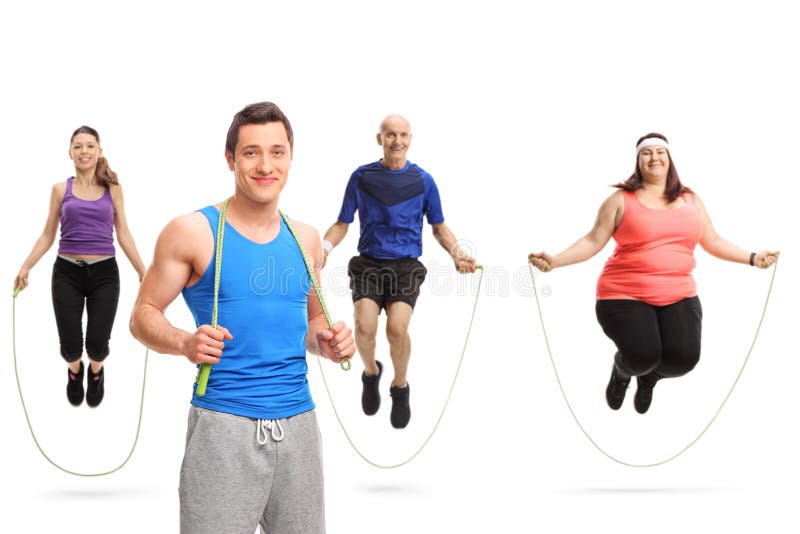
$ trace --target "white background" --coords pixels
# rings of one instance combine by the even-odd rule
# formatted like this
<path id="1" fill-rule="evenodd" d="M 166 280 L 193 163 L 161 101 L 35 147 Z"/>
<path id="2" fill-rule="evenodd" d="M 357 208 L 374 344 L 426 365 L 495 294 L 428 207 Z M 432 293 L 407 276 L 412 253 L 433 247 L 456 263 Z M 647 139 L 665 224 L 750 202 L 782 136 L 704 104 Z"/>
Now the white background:
<path id="1" fill-rule="evenodd" d="M 223 158 L 225 132 L 234 113 L 250 102 L 272 99 L 284 109 L 295 127 L 295 151 L 291 177 L 282 199 L 283 210 L 323 231 L 335 220 L 347 178 L 355 167 L 381 156 L 373 137 L 383 116 L 396 111 L 409 117 L 415 137 L 409 157 L 433 174 L 440 188 L 448 224 L 487 268 L 465 364 L 441 426 L 421 455 L 395 471 L 372 468 L 355 455 L 339 429 L 313 357 L 309 371 L 324 440 L 328 529 L 330 533 L 483 532 L 796 532 L 800 436 L 797 430 L 796 254 L 798 117 L 797 18 L 787 2 L 363 2 L 228 2 L 18 2 L 4 8 L 0 25 L 2 88 L 0 145 L 4 161 L 6 242 L 0 276 L 10 296 L 2 308 L 0 532 L 177 532 L 177 483 L 194 368 L 180 357 L 150 355 L 140 441 L 127 467 L 109 477 L 79 478 L 57 471 L 40 456 L 29 434 L 14 382 L 10 292 L 14 276 L 44 225 L 50 188 L 73 172 L 67 153 L 70 132 L 84 123 L 99 129 L 106 155 L 123 183 L 129 226 L 148 265 L 158 232 L 171 218 L 225 198 L 234 187 Z M 784 251 L 761 335 L 738 387 L 710 431 L 682 457 L 662 467 L 638 469 L 618 465 L 597 452 L 570 418 L 551 368 L 525 266 L 528 251 L 560 251 L 589 229 L 610 184 L 627 177 L 634 167 L 634 141 L 649 130 L 667 134 L 681 179 L 702 196 L 720 233 L 746 249 Z M 638 416 L 629 397 L 619 413 L 606 409 L 603 396 L 614 350 L 593 317 L 594 283 L 612 245 L 585 264 L 540 276 L 545 322 L 567 395 L 587 431 L 608 452 L 634 464 L 656 462 L 677 452 L 698 435 L 723 400 L 743 363 L 764 303 L 771 273 L 718 261 L 698 248 L 696 276 L 705 313 L 703 356 L 697 369 L 685 378 L 659 383 L 650 414 Z M 31 273 L 31 286 L 17 300 L 17 353 L 24 398 L 41 444 L 53 460 L 75 471 L 96 472 L 114 468 L 127 456 L 135 433 L 145 351 L 126 331 L 136 287 L 136 275 L 121 252 L 122 295 L 107 368 L 107 398 L 96 411 L 68 406 L 48 291 L 54 246 Z M 412 323 L 412 421 L 404 432 L 389 427 L 388 381 L 384 381 L 384 406 L 373 419 L 360 414 L 360 361 L 346 374 L 328 363 L 325 370 L 342 419 L 363 452 L 378 462 L 401 462 L 417 449 L 440 414 L 463 345 L 477 277 L 458 277 L 426 227 L 423 261 L 439 274 L 429 277 Z M 323 276 L 330 309 L 352 323 L 344 269 L 358 238 L 354 226 Z M 191 317 L 179 301 L 167 313 L 175 323 L 191 330 Z M 387 364 L 386 343 L 378 347 Z"/>

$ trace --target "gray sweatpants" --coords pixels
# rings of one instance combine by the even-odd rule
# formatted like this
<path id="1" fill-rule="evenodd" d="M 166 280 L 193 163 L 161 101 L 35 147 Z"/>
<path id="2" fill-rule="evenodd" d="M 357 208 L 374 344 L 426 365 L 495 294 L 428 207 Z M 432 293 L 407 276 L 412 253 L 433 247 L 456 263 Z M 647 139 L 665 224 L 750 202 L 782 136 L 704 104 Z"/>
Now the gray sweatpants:
<path id="1" fill-rule="evenodd" d="M 185 454 L 181 468 L 179 493 L 181 534 L 253 534 L 258 524 L 265 534 L 320 534 L 325 532 L 322 457 L 318 424 L 314 410 L 291 417 L 272 423 L 199 408 L 192 405 L 189 414 Z"/>

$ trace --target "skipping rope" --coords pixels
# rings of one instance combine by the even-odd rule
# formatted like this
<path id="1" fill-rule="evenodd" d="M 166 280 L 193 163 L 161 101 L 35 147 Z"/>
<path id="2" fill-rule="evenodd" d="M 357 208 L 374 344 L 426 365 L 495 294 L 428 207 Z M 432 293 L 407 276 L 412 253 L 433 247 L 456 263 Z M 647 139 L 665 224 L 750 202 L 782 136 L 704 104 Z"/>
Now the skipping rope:
<path id="1" fill-rule="evenodd" d="M 20 290 L 16 289 L 13 295 L 12 304 L 12 342 L 14 369 L 17 387 L 21 403 L 28 428 L 32 438 L 38 450 L 47 461 L 56 468 L 68 474 L 81 477 L 97 477 L 109 475 L 122 469 L 128 462 L 132 456 L 137 444 L 140 434 L 142 419 L 149 350 L 145 350 L 145 357 L 138 419 L 135 437 L 130 450 L 127 456 L 117 467 L 103 472 L 87 473 L 77 472 L 62 466 L 50 458 L 39 443 L 28 413 L 23 394 L 20 382 L 17 362 L 16 339 L 16 300 L 19 294 Z"/>
<path id="2" fill-rule="evenodd" d="M 573 419 L 583 434 L 598 451 L 614 462 L 629 467 L 643 468 L 663 465 L 677 458 L 698 442 L 714 422 L 720 413 L 735 389 L 749 360 L 759 334 L 765 316 L 777 269 L 777 260 L 774 265 L 767 293 L 755 333 L 745 358 L 732 385 L 722 401 L 719 407 L 706 425 L 694 439 L 676 453 L 662 460 L 650 463 L 633 463 L 622 460 L 605 451 L 586 430 L 581 423 L 572 407 L 566 394 L 553 356 L 546 330 L 532 265 L 528 263 L 539 318 L 549 358 L 563 399 Z"/>
<path id="3" fill-rule="evenodd" d="M 483 267 L 479 264 L 476 268 L 481 271 L 479 277 L 476 295 L 464 343 L 457 367 L 445 401 L 437 420 L 429 434 L 416 451 L 405 460 L 392 464 L 384 464 L 373 461 L 360 451 L 347 431 L 336 408 L 323 368 L 320 357 L 318 357 L 320 372 L 334 413 L 339 425 L 352 448 L 363 460 L 374 467 L 382 469 L 393 469 L 406 465 L 419 455 L 429 442 L 438 428 L 442 420 L 453 392 L 465 356 L 470 334 L 473 326 L 483 275 Z M 284 213 L 280 212 L 281 217 L 283 218 L 299 247 L 304 260 L 315 291 L 322 308 L 329 327 L 333 324 L 330 314 L 324 301 L 320 287 L 307 254 L 289 219 Z"/>

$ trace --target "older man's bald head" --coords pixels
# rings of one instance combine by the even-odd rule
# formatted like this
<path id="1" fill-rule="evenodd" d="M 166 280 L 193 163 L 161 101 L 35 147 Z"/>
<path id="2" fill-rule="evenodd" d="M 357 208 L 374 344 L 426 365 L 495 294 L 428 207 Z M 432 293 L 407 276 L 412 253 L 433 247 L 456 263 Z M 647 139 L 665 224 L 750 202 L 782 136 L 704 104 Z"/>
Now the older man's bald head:
<path id="1" fill-rule="evenodd" d="M 387 128 L 398 127 L 403 128 L 410 132 L 410 122 L 406 118 L 401 115 L 392 113 L 386 116 L 380 124 L 379 128 L 379 132 L 384 132 Z"/>

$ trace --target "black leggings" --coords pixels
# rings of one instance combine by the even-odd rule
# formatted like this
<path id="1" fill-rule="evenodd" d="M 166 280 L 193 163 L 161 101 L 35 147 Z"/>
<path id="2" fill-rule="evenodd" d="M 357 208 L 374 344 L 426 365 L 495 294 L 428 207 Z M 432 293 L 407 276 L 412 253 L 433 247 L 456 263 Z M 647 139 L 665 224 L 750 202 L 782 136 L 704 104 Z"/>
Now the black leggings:
<path id="1" fill-rule="evenodd" d="M 597 300 L 596 305 L 597 318 L 605 333 L 619 348 L 614 360 L 619 374 L 625 376 L 639 376 L 648 375 L 654 379 L 682 376 L 692 370 L 700 360 L 702 308 L 698 297 L 694 296 L 666 306 L 654 306 L 637 300 Z"/>
<path id="2" fill-rule="evenodd" d="M 84 302 L 87 310 L 86 351 L 90 359 L 99 362 L 104 360 L 109 353 L 109 341 L 117 308 L 120 284 L 118 267 L 114 257 L 91 264 L 83 262 L 76 264 L 58 256 L 53 267 L 52 282 L 52 299 L 60 342 L 61 355 L 68 362 L 78 361 L 83 353 L 83 335 L 82 326 Z"/>

